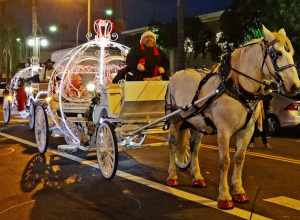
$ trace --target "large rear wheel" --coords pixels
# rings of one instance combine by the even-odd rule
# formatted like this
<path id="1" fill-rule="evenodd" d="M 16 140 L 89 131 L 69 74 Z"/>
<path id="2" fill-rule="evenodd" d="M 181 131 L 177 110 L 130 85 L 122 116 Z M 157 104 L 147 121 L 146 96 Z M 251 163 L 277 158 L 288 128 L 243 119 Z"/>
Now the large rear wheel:
<path id="1" fill-rule="evenodd" d="M 107 122 L 102 122 L 98 128 L 97 133 L 96 147 L 97 157 L 98 162 L 100 170 L 102 174 L 105 179 L 112 179 L 115 175 L 117 169 L 118 163 L 118 148 L 116 135 L 114 129 L 114 128 L 111 123 Z"/>
<path id="2" fill-rule="evenodd" d="M 47 149 L 49 136 L 49 129 L 47 115 L 45 110 L 42 105 L 38 105 L 36 106 L 35 115 L 35 134 L 36 142 L 38 146 L 38 149 L 40 153 L 45 153 Z"/>
<path id="3" fill-rule="evenodd" d="M 31 101 L 29 107 L 29 112 L 28 121 L 28 125 L 31 130 L 33 130 L 35 125 L 35 107 L 33 101 Z"/>

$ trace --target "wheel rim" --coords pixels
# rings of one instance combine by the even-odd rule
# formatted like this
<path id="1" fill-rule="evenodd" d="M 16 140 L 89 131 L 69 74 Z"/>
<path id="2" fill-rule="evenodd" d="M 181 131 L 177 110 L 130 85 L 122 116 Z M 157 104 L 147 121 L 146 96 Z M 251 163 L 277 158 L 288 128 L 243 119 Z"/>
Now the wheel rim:
<path id="1" fill-rule="evenodd" d="M 3 108 L 3 115 L 4 123 L 8 123 L 10 118 L 10 105 L 9 101 L 5 98 L 4 97 Z"/>
<path id="2" fill-rule="evenodd" d="M 189 149 L 186 149 L 184 153 L 183 154 L 179 156 L 178 152 L 175 153 L 175 162 L 178 167 L 183 169 L 187 168 L 190 164 L 191 160 L 191 153 Z"/>
<path id="3" fill-rule="evenodd" d="M 98 164 L 102 174 L 106 179 L 108 179 L 112 178 L 116 170 L 117 162 L 117 155 L 116 142 L 115 137 L 112 130 L 109 126 L 108 124 L 104 123 L 98 128 L 96 146 Z"/>
<path id="4" fill-rule="evenodd" d="M 44 111 L 42 107 L 41 106 L 37 106 L 36 116 L 35 129 L 35 134 L 36 140 L 38 147 L 38 149 L 40 153 L 44 153 L 46 149 L 47 145 L 47 123 Z"/>
<path id="5" fill-rule="evenodd" d="M 33 103 L 30 103 L 29 112 L 29 117 L 28 115 L 29 119 L 29 125 L 30 129 L 33 129 L 34 127 L 34 107 Z"/>

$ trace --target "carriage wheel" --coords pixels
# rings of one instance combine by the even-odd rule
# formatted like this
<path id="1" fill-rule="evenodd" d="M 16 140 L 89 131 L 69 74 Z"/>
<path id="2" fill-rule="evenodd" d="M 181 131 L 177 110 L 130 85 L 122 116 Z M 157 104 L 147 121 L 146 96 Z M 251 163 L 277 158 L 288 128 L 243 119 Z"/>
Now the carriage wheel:
<path id="1" fill-rule="evenodd" d="M 4 98 L 3 103 L 3 118 L 4 124 L 8 124 L 10 120 L 11 114 L 11 104 L 7 98 Z"/>
<path id="2" fill-rule="evenodd" d="M 97 134 L 96 146 L 97 158 L 100 170 L 102 174 L 105 179 L 112 179 L 115 175 L 117 169 L 118 163 L 118 150 L 117 139 L 112 124 L 108 123 L 109 122 L 104 122 L 98 127 Z"/>
<path id="3" fill-rule="evenodd" d="M 41 153 L 45 153 L 47 149 L 49 136 L 49 130 L 48 121 L 45 109 L 40 105 L 37 105 L 35 111 L 35 136 L 38 147 L 39 152 Z"/>
<path id="4" fill-rule="evenodd" d="M 29 122 L 29 127 L 32 131 L 34 129 L 35 123 L 35 107 L 33 102 L 31 100 L 29 108 L 29 114 L 28 118 Z"/>
<path id="5" fill-rule="evenodd" d="M 185 170 L 186 169 L 190 166 L 191 162 L 191 153 L 189 148 L 188 148 L 179 156 L 178 152 L 175 153 L 175 162 L 178 168 Z"/>

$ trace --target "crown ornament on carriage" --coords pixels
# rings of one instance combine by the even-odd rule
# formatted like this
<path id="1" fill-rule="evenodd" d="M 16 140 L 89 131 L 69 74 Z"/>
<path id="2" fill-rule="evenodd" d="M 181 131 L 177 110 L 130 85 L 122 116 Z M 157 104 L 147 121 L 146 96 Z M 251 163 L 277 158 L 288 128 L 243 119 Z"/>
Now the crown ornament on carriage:
<path id="1" fill-rule="evenodd" d="M 110 20 L 99 19 L 94 22 L 94 30 L 96 34 L 95 39 L 97 40 L 101 40 L 105 39 L 111 41 L 116 41 L 118 38 L 118 34 L 114 32 L 113 33 L 114 23 Z"/>

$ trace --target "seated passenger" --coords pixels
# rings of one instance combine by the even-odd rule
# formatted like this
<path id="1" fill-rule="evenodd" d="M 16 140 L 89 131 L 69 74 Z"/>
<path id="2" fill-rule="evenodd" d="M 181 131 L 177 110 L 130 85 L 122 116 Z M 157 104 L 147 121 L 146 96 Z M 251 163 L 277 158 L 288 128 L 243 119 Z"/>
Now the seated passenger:
<path id="1" fill-rule="evenodd" d="M 69 97 L 79 97 L 77 98 L 83 97 L 87 95 L 88 95 L 87 91 L 83 84 L 82 83 L 82 79 L 80 75 L 81 74 L 73 74 L 69 77 L 71 78 L 69 82 L 66 86 L 65 84 L 65 94 Z"/>
<path id="2" fill-rule="evenodd" d="M 120 79 L 125 79 L 128 81 L 158 80 L 169 80 L 169 62 L 166 55 L 156 46 L 156 36 L 152 31 L 147 31 L 142 34 L 139 46 L 136 48 L 131 49 L 127 57 L 126 62 L 127 67 L 119 71 L 117 76 L 114 78 L 113 83 L 117 83 Z"/>

